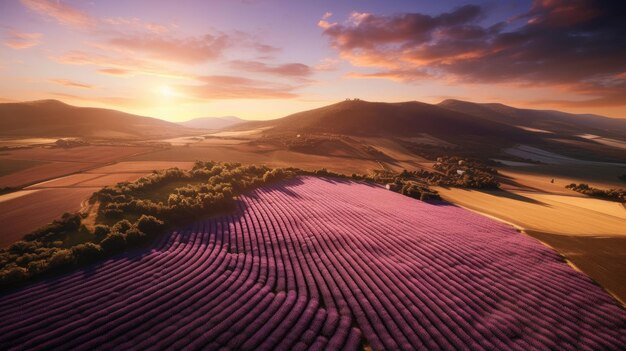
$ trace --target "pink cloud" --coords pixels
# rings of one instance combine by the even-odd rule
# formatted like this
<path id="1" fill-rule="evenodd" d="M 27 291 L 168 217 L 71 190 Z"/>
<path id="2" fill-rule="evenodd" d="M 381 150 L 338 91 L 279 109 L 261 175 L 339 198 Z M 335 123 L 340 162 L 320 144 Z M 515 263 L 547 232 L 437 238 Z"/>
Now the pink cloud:
<path id="1" fill-rule="evenodd" d="M 18 50 L 33 47 L 39 45 L 42 34 L 40 33 L 34 33 L 22 32 L 11 29 L 6 33 L 4 44 L 8 47 Z"/>
<path id="2" fill-rule="evenodd" d="M 435 16 L 418 13 L 406 13 L 384 16 L 367 13 L 353 13 L 344 23 L 330 23 L 324 18 L 320 24 L 324 34 L 341 57 L 355 66 L 379 69 L 373 73 L 352 73 L 352 77 L 382 78 L 403 81 L 417 81 L 425 79 L 441 79 L 465 83 L 531 84 L 541 86 L 564 87 L 569 91 L 581 95 L 582 99 L 575 104 L 626 104 L 626 80 L 620 75 L 626 71 L 626 58 L 623 14 L 624 6 L 619 2 L 543 0 L 534 2 L 530 10 L 507 23 L 503 22 L 487 26 L 481 25 L 480 20 L 486 16 L 484 8 L 474 5 L 467 5 Z M 516 23 L 522 19 L 528 19 L 524 24 Z"/>
<path id="3" fill-rule="evenodd" d="M 269 65 L 265 63 L 257 61 L 252 61 L 234 60 L 236 61 L 231 61 L 230 66 L 235 69 L 244 71 L 253 72 L 265 73 L 279 76 L 292 77 L 305 77 L 312 74 L 312 69 L 307 65 L 299 63 L 292 63 L 276 65 Z"/>
<path id="4" fill-rule="evenodd" d="M 71 80 L 63 79 L 50 79 L 49 81 L 56 84 L 62 85 L 68 87 L 77 88 L 88 89 L 92 89 L 93 87 L 92 85 L 76 82 Z"/>
<path id="5" fill-rule="evenodd" d="M 234 47 L 249 49 L 267 56 L 281 50 L 265 43 L 249 33 L 238 31 L 233 31 L 226 33 L 217 31 L 197 36 L 182 35 L 174 31 L 179 27 L 173 24 L 165 24 L 145 21 L 139 18 L 115 17 L 99 17 L 91 15 L 77 8 L 57 0 L 21 0 L 24 5 L 32 11 L 55 20 L 60 24 L 65 26 L 87 30 L 98 42 L 91 44 L 108 53 L 112 50 L 134 59 L 140 58 L 146 61 L 153 60 L 173 62 L 188 65 L 194 65 L 216 60 L 222 56 L 225 50 Z M 26 41 L 22 40 L 23 44 L 14 41 L 9 44 L 15 47 L 20 45 L 25 46 Z M 125 69 L 122 67 L 112 67 L 110 68 Z"/>
<path id="6" fill-rule="evenodd" d="M 113 17 L 109 18 L 99 18 L 89 14 L 77 8 L 64 3 L 59 0 L 20 0 L 24 5 L 32 11 L 56 20 L 60 24 L 65 26 L 102 31 L 113 31 L 123 27 L 126 31 L 130 30 L 145 31 L 152 33 L 162 34 L 170 31 L 177 27 L 171 23 L 167 25 L 151 22 L 146 22 L 138 18 Z"/>
<path id="7" fill-rule="evenodd" d="M 105 18 L 101 20 L 102 22 L 115 27 L 122 26 L 132 29 L 143 31 L 147 31 L 151 33 L 159 34 L 163 34 L 169 32 L 177 26 L 171 25 L 167 25 L 151 22 L 146 22 L 138 18 L 113 17 L 115 18 Z"/>
<path id="8" fill-rule="evenodd" d="M 127 52 L 142 53 L 154 59 L 164 60 L 178 62 L 186 64 L 196 64 L 201 63 L 218 58 L 228 46 L 233 46 L 230 37 L 221 33 L 216 35 L 207 34 L 200 37 L 177 38 L 154 34 L 136 35 L 132 35 L 117 37 L 109 40 L 108 43 L 113 48 Z"/>
<path id="9" fill-rule="evenodd" d="M 402 82 L 410 82 L 422 80 L 432 76 L 427 73 L 415 70 L 386 70 L 372 73 L 355 72 L 351 72 L 346 75 L 347 77 L 352 78 L 371 79 L 369 78 L 380 79 L 385 79 Z"/>
<path id="10" fill-rule="evenodd" d="M 190 75 L 180 72 L 174 71 L 164 67 L 142 59 L 127 57 L 114 57 L 80 51 L 72 51 L 55 58 L 56 62 L 63 64 L 78 65 L 88 65 L 101 67 L 98 71 L 105 74 L 118 75 L 140 74 L 176 78 L 190 78 Z"/>
<path id="11" fill-rule="evenodd" d="M 232 76 L 204 76 L 196 78 L 204 84 L 198 85 L 180 85 L 175 87 L 175 91 L 179 91 L 188 96 L 199 99 L 206 100 L 233 99 L 277 99 L 294 98 L 299 96 L 293 92 L 295 87 L 264 81 Z"/>
<path id="12" fill-rule="evenodd" d="M 85 28 L 96 25 L 97 21 L 95 18 L 71 6 L 63 4 L 61 1 L 43 0 L 21 0 L 22 3 L 28 8 L 33 11 L 49 17 L 55 20 L 62 25 Z"/>
<path id="13" fill-rule="evenodd" d="M 340 60 L 335 58 L 323 58 L 319 63 L 314 66 L 314 71 L 325 72 L 335 71 L 337 70 L 339 66 Z"/>
<path id="14" fill-rule="evenodd" d="M 123 76 L 130 75 L 133 73 L 129 71 L 124 69 L 114 68 L 105 68 L 103 69 L 99 69 L 98 72 L 104 74 L 118 76 Z"/>

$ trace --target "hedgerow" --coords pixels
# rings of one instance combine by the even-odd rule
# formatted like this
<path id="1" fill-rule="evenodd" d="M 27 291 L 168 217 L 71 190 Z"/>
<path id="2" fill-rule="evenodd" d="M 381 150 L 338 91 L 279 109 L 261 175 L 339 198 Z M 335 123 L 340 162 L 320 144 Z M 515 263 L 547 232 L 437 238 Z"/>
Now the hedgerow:
<path id="1" fill-rule="evenodd" d="M 45 274 L 58 272 L 77 267 L 132 249 L 147 245 L 167 229 L 182 223 L 232 210 L 235 204 L 234 198 L 244 192 L 269 183 L 291 178 L 298 175 L 311 175 L 321 177 L 332 177 L 388 184 L 389 189 L 420 200 L 440 199 L 439 195 L 415 172 L 377 172 L 372 175 L 353 174 L 349 176 L 323 169 L 307 171 L 296 168 L 276 168 L 227 162 L 197 161 L 191 170 L 183 170 L 176 168 L 156 171 L 133 182 L 121 182 L 114 186 L 105 187 L 92 195 L 89 201 L 93 204 L 99 202 L 99 208 L 96 225 L 90 230 L 81 225 L 81 218 L 79 214 L 66 213 L 59 219 L 26 235 L 23 239 L 4 249 L 0 249 L 0 286 L 10 286 Z M 70 244 L 78 232 L 90 238 L 84 243 Z"/>
<path id="2" fill-rule="evenodd" d="M 91 232 L 81 225 L 80 214 L 66 213 L 59 219 L 26 235 L 23 239 L 4 249 L 0 249 L 0 286 L 10 286 L 45 274 L 59 272 L 149 244 L 166 229 L 184 221 L 189 221 L 232 209 L 234 205 L 234 197 L 245 191 L 267 183 L 293 177 L 294 171 L 234 163 L 201 162 L 197 161 L 191 170 L 171 169 L 156 171 L 134 182 L 124 182 L 99 190 L 90 199 L 91 203 L 100 202 L 97 224 Z M 183 185 L 165 193 L 166 201 L 157 201 L 150 197 L 177 182 L 183 182 Z M 76 245 L 69 244 L 71 238 L 79 232 L 89 235 L 90 240 Z"/>
<path id="3" fill-rule="evenodd" d="M 609 189 L 605 190 L 591 187 L 587 184 L 582 183 L 580 184 L 572 183 L 568 185 L 567 184 L 566 188 L 593 197 L 614 201 L 621 202 L 626 202 L 626 189 Z"/>

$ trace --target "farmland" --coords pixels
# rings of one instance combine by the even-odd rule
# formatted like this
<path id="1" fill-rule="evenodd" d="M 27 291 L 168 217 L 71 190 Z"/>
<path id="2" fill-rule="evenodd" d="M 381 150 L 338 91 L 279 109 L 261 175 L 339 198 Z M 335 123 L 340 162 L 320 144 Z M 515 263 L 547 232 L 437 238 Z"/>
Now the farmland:
<path id="1" fill-rule="evenodd" d="M 589 197 L 566 188 L 567 184 L 585 182 L 597 187 L 608 188 L 622 188 L 618 178 L 624 168 L 607 165 L 543 165 L 538 165 L 503 167 L 499 169 L 502 179 L 502 190 L 490 190 L 476 191 L 463 189 L 441 188 L 437 189 L 445 200 L 516 225 L 530 235 L 551 246 L 584 272 L 623 301 L 626 301 L 626 260 L 624 254 L 626 250 L 626 211 L 623 204 Z"/>
<path id="2" fill-rule="evenodd" d="M 626 313 L 607 293 L 581 273 L 571 268 L 552 250 L 507 226 L 449 204 L 420 202 L 369 184 L 333 179 L 304 177 L 260 188 L 240 197 L 236 213 L 205 219 L 171 232 L 150 248 L 125 254 L 76 272 L 43 281 L 0 296 L 0 342 L 5 348 L 28 349 L 74 348 L 79 349 L 216 349 L 222 347 L 234 349 L 357 349 L 368 345 L 375 349 L 555 349 L 619 349 L 626 345 Z"/>
<path id="3" fill-rule="evenodd" d="M 4 225 L 0 228 L 0 247 L 5 247 L 18 240 L 24 235 L 57 218 L 65 212 L 81 211 L 81 204 L 95 191 L 103 187 L 126 181 L 133 181 L 154 170 L 175 167 L 190 169 L 194 162 L 176 161 L 142 161 L 124 162 L 129 157 L 154 152 L 156 148 L 138 143 L 139 147 L 111 143 L 111 144 L 83 146 L 71 148 L 57 148 L 48 144 L 33 146 L 23 143 L 17 146 L 22 148 L 0 151 L 0 188 L 7 187 L 17 191 L 4 195 L 0 195 L 0 219 Z"/>
<path id="4" fill-rule="evenodd" d="M 49 145 L 43 146 L 30 146 L 24 143 L 21 148 L 5 150 L 0 152 L 0 188 L 5 187 L 17 188 L 52 179 L 88 170 L 114 162 L 118 161 L 127 157 L 156 150 L 152 147 L 140 146 L 105 145 L 66 148 L 53 147 Z"/>
<path id="5" fill-rule="evenodd" d="M 24 235 L 42 226 L 47 224 L 58 217 L 65 212 L 74 212 L 80 210 L 82 202 L 87 198 L 95 191 L 99 189 L 98 187 L 84 187 L 80 188 L 56 188 L 25 190 L 5 195 L 0 196 L 0 223 L 2 223 L 0 230 L 0 247 L 5 247 L 14 242 L 21 239 Z"/>

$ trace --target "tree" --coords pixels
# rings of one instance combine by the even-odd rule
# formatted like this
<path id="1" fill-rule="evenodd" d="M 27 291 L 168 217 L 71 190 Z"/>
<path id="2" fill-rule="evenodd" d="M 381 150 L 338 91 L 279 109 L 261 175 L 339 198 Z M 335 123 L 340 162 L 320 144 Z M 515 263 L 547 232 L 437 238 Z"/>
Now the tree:
<path id="1" fill-rule="evenodd" d="M 28 241 L 17 241 L 8 247 L 9 252 L 21 255 L 25 253 L 30 253 L 35 251 L 35 250 L 41 246 L 38 242 Z"/>
<path id="2" fill-rule="evenodd" d="M 94 226 L 94 235 L 96 239 L 101 240 L 105 238 L 111 231 L 110 227 L 106 225 L 99 224 Z"/>
<path id="3" fill-rule="evenodd" d="M 125 219 L 123 219 L 114 224 L 112 228 L 111 227 L 111 232 L 123 233 L 127 233 L 125 232 L 132 227 L 132 223 L 129 221 Z"/>
<path id="4" fill-rule="evenodd" d="M 39 261 L 34 261 L 29 263 L 27 267 L 28 271 L 30 275 L 35 275 L 40 274 L 44 272 L 48 269 L 48 262 L 45 260 L 37 260 Z"/>
<path id="5" fill-rule="evenodd" d="M 74 258 L 71 250 L 65 249 L 60 249 L 55 252 L 50 258 L 48 262 L 49 269 L 60 269 L 65 268 L 69 266 L 74 263 Z"/>
<path id="6" fill-rule="evenodd" d="M 136 247 L 140 246 L 144 243 L 146 242 L 146 238 L 147 238 L 146 234 L 134 226 L 133 228 L 129 229 L 126 233 L 126 241 L 129 247 Z"/>
<path id="7" fill-rule="evenodd" d="M 0 282 L 8 285 L 18 283 L 23 281 L 27 279 L 29 275 L 27 270 L 22 267 L 13 267 L 0 274 Z"/>
<path id="8" fill-rule="evenodd" d="M 86 242 L 88 243 L 81 244 L 74 246 L 71 250 L 75 258 L 77 263 L 81 264 L 85 264 L 93 262 L 100 258 L 102 255 L 102 250 L 100 245 L 90 242 Z"/>
<path id="9" fill-rule="evenodd" d="M 112 254 L 122 252 L 126 247 L 126 241 L 124 235 L 120 233 L 116 232 L 112 232 L 105 237 L 100 244 L 103 251 L 108 254 Z"/>
<path id="10" fill-rule="evenodd" d="M 135 225 L 137 229 L 145 234 L 150 235 L 155 235 L 159 233 L 164 227 L 164 222 L 151 215 L 142 215 L 137 221 Z"/>

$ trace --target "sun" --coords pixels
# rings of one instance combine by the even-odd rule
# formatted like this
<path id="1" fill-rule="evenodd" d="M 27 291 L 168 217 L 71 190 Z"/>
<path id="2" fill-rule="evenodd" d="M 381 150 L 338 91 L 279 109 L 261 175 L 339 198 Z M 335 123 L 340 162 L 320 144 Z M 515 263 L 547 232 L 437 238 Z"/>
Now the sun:
<path id="1" fill-rule="evenodd" d="M 174 90 L 169 86 L 168 85 L 164 85 L 160 87 L 160 93 L 162 96 L 169 97 L 174 96 L 175 94 Z"/>

